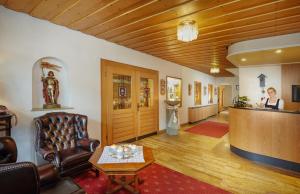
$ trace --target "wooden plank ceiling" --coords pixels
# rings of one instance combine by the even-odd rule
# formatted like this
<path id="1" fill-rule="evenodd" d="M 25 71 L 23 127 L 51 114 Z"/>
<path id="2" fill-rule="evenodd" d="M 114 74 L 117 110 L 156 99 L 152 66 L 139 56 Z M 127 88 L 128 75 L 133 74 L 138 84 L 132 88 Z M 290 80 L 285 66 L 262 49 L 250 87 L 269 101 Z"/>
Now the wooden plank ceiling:
<path id="1" fill-rule="evenodd" d="M 221 68 L 221 73 L 216 76 L 229 76 L 233 75 L 224 69 L 236 67 L 226 60 L 227 51 L 227 47 L 231 44 L 241 41 L 291 33 L 300 32 L 300 0 L 0 0 L 0 3 L 6 7 L 13 10 L 27 13 L 34 17 L 48 20 L 56 24 L 65 26 L 72 29 L 88 34 L 158 57 L 198 70 L 208 74 L 212 63 L 217 63 Z M 178 41 L 176 35 L 176 28 L 179 23 L 185 20 L 194 20 L 198 23 L 199 29 L 199 36 L 197 40 L 187 43 Z"/>

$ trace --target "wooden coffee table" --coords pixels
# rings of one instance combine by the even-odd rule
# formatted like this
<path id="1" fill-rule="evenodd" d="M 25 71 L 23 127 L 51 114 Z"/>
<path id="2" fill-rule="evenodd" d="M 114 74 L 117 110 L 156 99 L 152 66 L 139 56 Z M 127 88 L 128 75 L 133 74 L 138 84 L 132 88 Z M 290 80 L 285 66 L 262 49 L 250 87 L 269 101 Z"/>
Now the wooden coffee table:
<path id="1" fill-rule="evenodd" d="M 147 147 L 143 146 L 143 151 L 145 163 L 119 163 L 103 164 L 99 164 L 97 163 L 103 151 L 103 148 L 98 147 L 94 153 L 91 157 L 89 161 L 95 168 L 104 173 L 108 176 L 109 180 L 108 188 L 107 189 L 106 194 L 111 194 L 116 192 L 122 189 L 125 189 L 131 192 L 131 193 L 138 194 L 140 193 L 137 187 L 139 183 L 140 185 L 143 181 L 139 179 L 137 173 L 144 168 L 150 165 L 154 162 L 154 158 L 153 156 L 152 149 Z M 114 183 L 119 184 L 115 187 L 112 187 Z M 115 177 L 117 176 L 121 178 L 119 178 Z"/>

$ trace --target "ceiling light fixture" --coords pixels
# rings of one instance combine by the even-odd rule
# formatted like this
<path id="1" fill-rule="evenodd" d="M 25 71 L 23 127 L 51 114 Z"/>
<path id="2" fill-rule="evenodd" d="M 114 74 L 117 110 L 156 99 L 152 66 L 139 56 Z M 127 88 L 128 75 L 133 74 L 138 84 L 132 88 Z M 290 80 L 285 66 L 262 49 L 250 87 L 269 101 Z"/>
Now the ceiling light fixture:
<path id="1" fill-rule="evenodd" d="M 177 39 L 184 42 L 189 42 L 197 39 L 198 35 L 198 27 L 196 22 L 192 20 L 188 20 L 180 23 L 177 27 Z"/>
<path id="2" fill-rule="evenodd" d="M 244 62 L 248 60 L 246 58 L 242 58 L 241 61 Z"/>
<path id="3" fill-rule="evenodd" d="M 278 49 L 274 52 L 277 54 L 278 54 L 282 53 L 282 49 Z"/>
<path id="4" fill-rule="evenodd" d="M 220 69 L 217 65 L 213 65 L 210 69 L 210 72 L 211 74 L 215 74 L 220 73 Z"/>

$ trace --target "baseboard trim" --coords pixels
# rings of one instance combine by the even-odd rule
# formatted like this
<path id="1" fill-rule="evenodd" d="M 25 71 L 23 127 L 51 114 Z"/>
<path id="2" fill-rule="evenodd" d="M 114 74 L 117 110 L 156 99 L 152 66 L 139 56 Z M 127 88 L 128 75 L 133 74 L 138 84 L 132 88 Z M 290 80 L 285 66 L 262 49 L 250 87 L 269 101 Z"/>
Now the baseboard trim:
<path id="1" fill-rule="evenodd" d="M 184 123 L 180 124 L 180 127 L 183 127 L 189 125 L 189 122 Z"/>
<path id="2" fill-rule="evenodd" d="M 263 155 L 257 154 L 240 149 L 230 145 L 230 150 L 234 153 L 240 156 L 253 161 L 257 161 L 258 162 L 267 164 L 281 168 L 298 172 L 300 172 L 300 164 L 298 163 L 293 162 L 276 158 L 271 157 Z"/>
<path id="3" fill-rule="evenodd" d="M 159 130 L 157 133 L 157 134 L 161 134 L 166 133 L 166 129 L 161 129 L 163 130 Z"/>

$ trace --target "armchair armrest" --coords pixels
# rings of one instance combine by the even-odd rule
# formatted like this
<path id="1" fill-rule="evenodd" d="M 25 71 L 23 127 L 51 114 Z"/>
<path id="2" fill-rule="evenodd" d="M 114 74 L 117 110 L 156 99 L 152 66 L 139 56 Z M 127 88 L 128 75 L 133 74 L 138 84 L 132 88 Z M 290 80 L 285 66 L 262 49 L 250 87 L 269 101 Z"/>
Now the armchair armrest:
<path id="1" fill-rule="evenodd" d="M 94 152 L 96 148 L 100 145 L 100 141 L 95 139 L 89 138 L 90 139 L 86 138 L 84 138 L 77 141 L 77 146 L 78 146 L 88 151 L 93 152 Z"/>
<path id="2" fill-rule="evenodd" d="M 43 159 L 49 162 L 53 162 L 51 161 L 55 160 L 56 157 L 56 153 L 54 152 L 55 151 L 47 148 L 40 148 L 39 150 L 39 154 L 41 155 Z"/>
<path id="3" fill-rule="evenodd" d="M 53 164 L 46 164 L 42 165 L 37 167 L 37 168 L 40 179 L 40 183 L 41 187 L 54 184 L 54 183 L 58 182 L 59 178 L 59 176 L 58 172 L 56 168 Z"/>

